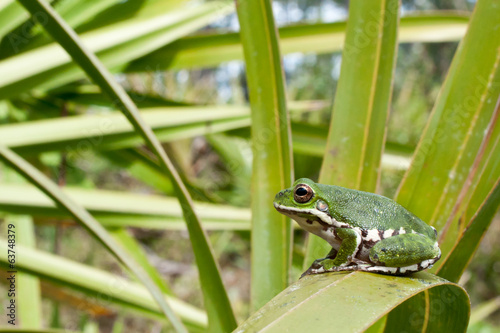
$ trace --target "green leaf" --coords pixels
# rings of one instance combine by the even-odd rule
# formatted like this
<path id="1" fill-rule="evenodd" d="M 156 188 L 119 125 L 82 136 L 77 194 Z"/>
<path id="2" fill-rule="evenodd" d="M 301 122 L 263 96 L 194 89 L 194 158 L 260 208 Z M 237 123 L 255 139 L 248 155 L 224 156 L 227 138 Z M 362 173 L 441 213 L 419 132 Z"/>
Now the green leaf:
<path id="1" fill-rule="evenodd" d="M 450 284 L 448 288 L 430 288 L 405 301 L 403 304 L 392 311 L 388 314 L 384 332 L 389 333 L 400 333 L 403 326 L 407 332 L 413 333 L 428 332 L 466 332 L 470 314 L 470 302 L 466 291 L 454 284 Z M 438 277 L 426 273 L 435 278 Z"/>
<path id="2" fill-rule="evenodd" d="M 127 309 L 140 312 L 156 319 L 166 320 L 162 311 L 146 288 L 141 284 L 129 281 L 123 277 L 46 252 L 18 245 L 18 251 L 23 254 L 17 257 L 17 268 L 21 271 L 30 273 L 60 286 L 68 287 L 81 292 L 93 298 L 97 295 L 104 295 L 106 301 L 122 306 Z M 174 297 L 161 294 L 161 297 L 167 300 L 179 316 L 188 325 L 200 328 L 207 327 L 207 315 L 202 311 Z M 3 250 L 0 254 L 0 262 L 7 264 L 7 252 Z M 6 248 L 7 244 L 6 239 L 0 239 L 1 248 Z"/>
<path id="3" fill-rule="evenodd" d="M 471 260 L 483 237 L 500 205 L 500 178 L 494 189 L 480 208 L 474 217 L 459 236 L 459 240 L 455 243 L 448 256 L 443 259 L 437 271 L 438 275 L 451 281 L 457 282 Z"/>
<path id="4" fill-rule="evenodd" d="M 164 294 L 174 295 L 171 291 L 166 282 L 159 273 L 149 261 L 146 254 L 144 250 L 134 237 L 124 228 L 109 228 L 108 231 L 123 247 L 127 251 L 129 255 L 133 257 L 135 261 L 141 265 L 141 266 L 156 284 Z"/>
<path id="5" fill-rule="evenodd" d="M 9 149 L 0 145 L 0 158 L 7 164 L 35 185 L 61 207 L 65 209 L 71 215 L 96 239 L 112 254 L 132 272 L 135 274 L 151 293 L 160 306 L 163 312 L 178 332 L 184 332 L 185 328 L 166 302 L 162 296 L 160 291 L 151 279 L 135 262 L 116 242 L 102 226 L 82 207 L 73 201 L 58 188 L 59 187 L 38 170 Z"/>
<path id="6" fill-rule="evenodd" d="M 333 111 L 325 155 L 319 177 L 319 183 L 331 184 L 375 193 L 380 177 L 381 167 L 380 167 L 386 133 L 386 123 L 390 105 L 397 45 L 398 15 L 399 2 L 395 0 L 388 1 L 350 2 L 349 19 L 347 26 L 345 46 L 343 52 L 340 76 L 333 107 Z M 304 265 L 308 266 L 313 260 L 326 255 L 329 246 L 325 241 L 315 236 L 310 236 Z"/>
<path id="7" fill-rule="evenodd" d="M 228 6 L 228 2 L 213 1 L 188 9 L 183 8 L 167 12 L 158 11 L 154 17 L 147 19 L 138 18 L 117 23 L 110 27 L 104 27 L 98 30 L 89 32 L 82 35 L 86 45 L 92 51 L 97 53 L 102 61 L 107 67 L 117 69 L 132 60 L 144 55 L 202 27 L 232 10 L 232 6 Z M 69 82 L 84 78 L 85 74 L 57 44 L 49 44 L 7 59 L 0 61 L 0 71 L 5 74 L 0 79 L 0 98 L 10 98 L 38 86 L 43 89 L 53 88 Z M 38 66 L 26 66 L 35 62 Z"/>
<path id="8" fill-rule="evenodd" d="M 171 161 L 166 154 L 160 142 L 151 129 L 143 120 L 136 106 L 124 90 L 114 79 L 111 74 L 103 65 L 96 56 L 85 48 L 77 35 L 57 14 L 44 0 L 20 0 L 25 7 L 33 14 L 40 12 L 48 14 L 48 20 L 44 27 L 61 45 L 101 89 L 110 99 L 114 101 L 144 140 L 147 145 L 158 158 L 159 163 L 164 171 L 170 178 L 181 205 L 186 222 L 199 273 L 205 305 L 208 314 L 210 331 L 228 331 L 236 328 L 236 321 L 225 289 L 222 282 L 218 266 L 214 258 L 212 250 L 206 235 L 194 210 L 191 197 L 181 180 Z M 163 300 L 153 294 L 159 303 L 164 307 L 165 313 L 170 319 L 175 328 L 180 331 L 185 330 Z M 150 281 L 149 277 L 143 280 L 150 289 L 157 289 L 156 285 Z M 208 4 L 220 5 L 218 2 Z"/>
<path id="9" fill-rule="evenodd" d="M 325 152 L 328 133 L 328 128 L 323 126 L 311 125 L 292 122 L 292 133 L 293 151 L 300 154 L 320 157 L 322 158 Z M 405 146 L 391 142 L 385 142 L 384 154 L 383 154 L 381 162 L 383 167 L 404 170 L 408 168 L 410 164 L 411 158 L 414 148 Z"/>
<path id="10" fill-rule="evenodd" d="M 172 229 L 176 230 L 187 228 L 182 218 L 182 210 L 176 198 L 153 195 L 146 195 L 102 190 L 65 187 L 65 193 L 76 202 L 84 207 L 105 227 L 134 227 Z M 31 186 L 15 184 L 0 183 L 0 211 L 15 213 L 23 213 L 41 217 L 66 217 L 71 215 L 57 207 L 56 204 L 35 188 Z M 250 210 L 243 208 L 237 208 L 232 206 L 195 202 L 195 209 L 202 220 L 205 228 L 213 230 L 248 230 L 250 226 Z"/>
<path id="11" fill-rule="evenodd" d="M 3 22 L 0 25 L 0 40 L 5 37 L 9 43 L 15 45 L 23 45 L 26 41 L 26 36 L 22 36 L 16 33 L 12 33 L 11 35 L 7 35 L 7 33 L 22 23 L 30 17 L 23 8 L 17 1 L 13 0 L 3 0 L 0 4 L 0 22 Z"/>
<path id="12" fill-rule="evenodd" d="M 272 205 L 275 194 L 292 183 L 293 169 L 289 120 L 287 115 L 284 79 L 278 43 L 278 37 L 274 22 L 271 1 L 237 1 L 236 5 L 240 26 L 240 31 L 244 52 L 251 110 L 252 123 L 251 127 L 253 160 L 252 175 L 252 220 L 251 259 L 252 263 L 251 280 L 251 310 L 258 309 L 288 285 L 291 262 L 291 249 L 292 237 L 290 220 L 275 211 Z"/>
<path id="13" fill-rule="evenodd" d="M 112 6 L 117 4 L 120 0 L 95 0 L 91 1 L 87 0 L 78 0 L 74 1 L 68 1 L 58 2 L 55 8 L 59 14 L 63 17 L 66 23 L 75 28 L 81 25 L 89 20 L 93 18 L 101 12 Z"/>
<path id="14" fill-rule="evenodd" d="M 100 114 L 82 115 L 60 118 L 29 121 L 21 123 L 0 125 L 0 142 L 22 154 L 37 154 L 44 151 L 61 150 L 69 151 L 69 157 L 75 157 L 83 153 L 88 149 L 106 151 L 106 156 L 113 154 L 110 150 L 134 147 L 142 144 L 142 140 L 123 116 L 114 112 Z M 157 137 L 163 142 L 168 142 L 203 135 L 243 128 L 247 128 L 251 124 L 249 108 L 242 105 L 213 105 L 215 106 L 149 107 L 141 108 L 141 113 L 148 125 L 152 127 Z M 292 123 L 293 152 L 322 157 L 326 146 L 327 128 L 296 123 Z M 412 152 L 411 148 L 398 146 L 392 143 L 387 143 L 382 161 L 384 167 L 393 167 L 399 169 L 405 169 L 409 164 L 409 157 Z M 288 101 L 292 113 L 316 109 L 316 103 L 305 103 L 293 101 Z M 82 99 L 89 101 L 97 102 L 94 97 L 87 94 L 81 94 L 70 101 Z M 112 159 L 118 161 L 120 152 L 116 152 Z M 151 179 L 154 186 L 159 178 L 155 177 Z M 159 103 L 152 100 L 147 104 Z M 133 159 L 129 162 L 138 164 Z M 170 185 L 165 187 L 170 190 Z"/>
<path id="15" fill-rule="evenodd" d="M 398 202 L 438 230 L 439 240 L 443 258 L 447 256 L 460 239 L 471 218 L 494 187 L 500 176 L 500 148 L 498 144 L 500 139 L 500 108 L 498 101 L 500 94 L 500 38 L 490 38 L 500 30 L 499 14 L 500 10 L 497 1 L 485 0 L 477 2 L 467 33 L 459 45 L 426 128 L 415 153 L 411 165 L 401 184 L 396 198 Z M 436 270 L 446 262 L 442 260 L 432 269 Z M 468 249 L 472 254 L 474 247 Z"/>
<path id="16" fill-rule="evenodd" d="M 252 332 L 295 332 L 310 331 L 312 326 L 317 332 L 330 332 L 334 327 L 346 332 L 363 332 L 390 311 L 396 308 L 389 316 L 396 315 L 398 305 L 404 302 L 415 304 L 423 298 L 427 302 L 419 303 L 412 316 L 398 316 L 397 329 L 386 327 L 384 332 L 399 332 L 403 330 L 409 332 L 425 332 L 427 327 L 437 332 L 466 332 L 470 308 L 467 294 L 463 288 L 431 274 L 422 272 L 408 277 L 397 277 L 358 272 L 312 275 L 306 276 L 290 286 L 239 326 L 235 333 Z"/>
<path id="17" fill-rule="evenodd" d="M 20 153 L 38 153 L 42 151 L 63 149 L 73 151 L 69 154 L 84 154 L 87 149 L 93 149 L 106 150 L 131 147 L 142 144 L 143 140 L 124 116 L 116 111 L 108 114 L 96 115 L 85 115 L 34 121 L 0 126 L 0 142 Z M 158 136 L 162 141 L 169 141 L 248 126 L 250 122 L 248 108 L 243 106 L 197 106 L 195 107 L 164 107 L 142 109 L 141 114 L 145 122 L 153 128 Z"/>
<path id="18" fill-rule="evenodd" d="M 52 42 L 52 39 L 43 30 L 44 17 L 41 16 L 34 22 L 38 24 L 27 23 L 23 23 L 32 29 L 22 28 L 10 32 L 8 37 L 11 43 L 3 43 L 2 56 L 6 58 L 14 55 Z M 92 18 L 101 11 L 118 2 L 120 0 L 104 0 L 100 1 L 90 0 L 68 0 L 64 1 L 58 1 L 53 5 L 57 11 L 65 20 L 69 25 L 75 28 Z M 25 19 L 29 18 L 28 14 L 18 2 L 18 9 L 22 14 Z M 19 39 L 14 38 L 10 35 L 20 34 Z"/>
<path id="19" fill-rule="evenodd" d="M 130 72 L 147 70 L 152 62 L 160 69 L 176 69 L 212 67 L 226 61 L 243 60 L 243 51 L 238 33 L 226 33 L 224 34 L 205 34 L 198 36 L 191 36 L 182 38 L 169 45 L 131 62 L 125 70 Z M 418 42 L 434 42 L 457 41 L 464 35 L 469 17 L 461 13 L 455 13 L 447 11 L 434 11 L 432 12 L 425 12 L 410 16 L 401 18 L 401 24 L 399 34 L 399 43 Z M 329 53 L 341 51 L 345 35 L 346 22 L 339 22 L 325 24 L 301 25 L 279 28 L 280 47 L 283 54 L 296 53 Z"/>
<path id="20" fill-rule="evenodd" d="M 37 277 L 25 272 L 20 272 L 16 274 L 16 281 L 17 293 L 16 297 L 18 317 L 20 322 L 20 326 L 24 328 L 36 329 L 42 327 L 42 305 L 40 288 L 40 284 Z M 30 216 L 23 215 L 11 216 L 7 217 L 5 221 L 6 225 L 14 224 L 14 228 L 7 230 L 12 230 L 16 240 L 16 244 L 22 245 L 29 248 L 36 248 L 35 232 L 33 222 Z M 4 249 L 9 249 L 6 245 Z M 16 248 L 12 249 L 17 252 Z"/>

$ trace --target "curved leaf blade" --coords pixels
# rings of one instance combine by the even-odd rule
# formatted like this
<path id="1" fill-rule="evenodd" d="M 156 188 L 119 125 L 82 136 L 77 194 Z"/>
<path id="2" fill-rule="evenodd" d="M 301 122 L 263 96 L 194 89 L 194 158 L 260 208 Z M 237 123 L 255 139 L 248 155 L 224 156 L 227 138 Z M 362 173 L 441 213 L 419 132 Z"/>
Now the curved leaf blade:
<path id="1" fill-rule="evenodd" d="M 273 299 L 241 325 L 234 331 L 238 333 L 249 332 L 266 332 L 309 331 L 313 326 L 315 331 L 324 332 L 329 332 L 335 327 L 341 328 L 345 332 L 363 332 L 390 311 L 406 300 L 410 300 L 424 292 L 429 291 L 429 302 L 422 309 L 429 313 L 428 320 L 419 322 L 420 333 L 424 324 L 434 323 L 434 318 L 440 318 L 442 325 L 454 321 L 454 332 L 465 332 L 467 325 L 470 308 L 467 294 L 463 288 L 431 274 L 423 272 L 415 274 L 409 277 L 398 277 L 359 272 L 352 273 L 337 273 L 306 276 L 292 285 Z M 400 317 L 399 333 L 402 327 L 413 328 L 411 317 Z M 462 320 L 455 320 L 457 315 L 463 315 Z M 386 332 L 393 332 L 388 326 Z"/>
<path id="2" fill-rule="evenodd" d="M 175 168 L 164 150 L 160 142 L 151 129 L 143 120 L 136 106 L 126 92 L 114 79 L 111 74 L 103 65 L 96 56 L 85 48 L 77 35 L 44 0 L 19 0 L 33 15 L 40 12 L 46 13 L 48 20 L 44 27 L 61 45 L 101 89 L 105 93 L 110 97 L 142 137 L 147 145 L 158 158 L 159 163 L 163 170 L 170 178 L 181 205 L 186 222 L 199 273 L 204 299 L 204 303 L 209 317 L 210 329 L 214 331 L 228 331 L 236 327 L 236 321 L 225 289 L 222 281 L 217 263 L 214 258 L 213 251 L 206 235 L 194 210 L 191 197 Z M 155 298 L 178 331 L 185 331 L 185 329 L 162 298 L 155 294 Z M 144 275 L 146 285 L 157 293 L 158 289 L 148 276 Z"/>
<path id="3" fill-rule="evenodd" d="M 156 64 L 158 69 L 179 69 L 213 67 L 225 62 L 235 60 L 242 60 L 244 56 L 239 34 L 235 33 L 226 33 L 224 34 L 204 34 L 200 36 L 191 36 L 182 38 L 169 45 L 131 62 L 124 71 L 131 72 L 145 71 L 151 63 Z M 431 11 L 401 18 L 400 29 L 398 39 L 399 43 L 459 41 L 464 35 L 468 21 L 468 17 L 462 13 L 457 13 L 446 11 Z M 344 44 L 346 22 L 337 22 L 335 23 L 302 25 L 283 27 L 279 29 L 280 41 L 280 47 L 283 54 L 296 53 L 308 53 L 313 52 L 319 54 L 337 52 L 341 51 Z"/>
<path id="4" fill-rule="evenodd" d="M 100 59 L 107 67 L 117 69 L 134 59 L 144 55 L 165 45 L 185 35 L 193 32 L 232 10 L 227 1 L 212 1 L 189 9 L 176 10 L 166 13 L 160 12 L 148 20 L 136 19 L 117 24 L 86 33 L 82 35 L 88 48 L 98 54 Z M 56 44 L 49 44 L 0 61 L 0 71 L 7 74 L 0 78 L 0 98 L 11 98 L 36 87 L 43 89 L 50 89 L 85 77 L 85 72 Z M 37 63 L 37 66 L 26 66 L 27 63 Z M 44 28 L 49 27 L 45 23 Z M 51 18 L 47 17 L 49 23 Z"/>
<path id="5" fill-rule="evenodd" d="M 467 330 L 470 313 L 470 306 L 467 293 L 456 285 L 451 284 L 449 285 L 429 288 L 409 299 L 389 313 L 384 332 L 387 333 L 397 333 L 401 332 L 403 327 L 406 332 L 410 333 L 433 332 L 464 332 Z"/>
<path id="6" fill-rule="evenodd" d="M 21 327 L 26 328 L 37 329 L 42 327 L 42 303 L 39 280 L 36 276 L 23 272 L 17 274 L 16 286 L 18 290 L 16 300 L 18 303 L 18 317 Z M 36 248 L 35 230 L 33 221 L 31 217 L 27 215 L 20 215 L 14 216 L 7 216 L 5 221 L 7 225 L 12 224 L 15 226 L 13 230 L 16 236 L 18 244 L 31 248 Z"/>
<path id="7" fill-rule="evenodd" d="M 78 151 L 87 149 L 88 146 L 101 150 L 108 150 L 139 145 L 143 142 L 133 127 L 120 112 L 112 112 L 107 114 L 97 115 L 80 115 L 69 117 L 32 121 L 0 126 L 0 142 L 16 151 L 25 153 L 61 149 Z M 141 109 L 141 115 L 146 122 L 162 140 L 167 141 L 208 133 L 249 126 L 250 121 L 248 108 L 243 106 L 199 106 L 195 107 L 160 107 Z"/>
<path id="8" fill-rule="evenodd" d="M 291 185 L 293 173 L 290 126 L 287 112 L 283 70 L 281 66 L 281 60 L 271 3 L 269 0 L 257 1 L 242 0 L 236 3 L 244 52 L 252 118 L 251 127 L 253 160 L 252 173 L 252 231 L 252 244 L 251 259 L 252 263 L 251 280 L 251 307 L 255 311 L 288 285 L 291 262 L 291 250 L 292 236 L 290 219 L 276 212 L 272 204 L 275 194 Z"/>
<path id="9" fill-rule="evenodd" d="M 120 246 L 100 224 L 82 207 L 69 198 L 60 188 L 43 174 L 23 159 L 9 149 L 0 145 L 0 157 L 6 164 L 10 166 L 24 177 L 35 185 L 61 207 L 65 209 L 71 215 L 95 238 L 112 254 L 142 281 L 146 287 L 151 293 L 160 306 L 167 318 L 169 318 L 173 326 L 180 332 L 186 332 L 185 328 L 162 296 L 161 292 L 151 279 L 135 261 Z"/>
<path id="10" fill-rule="evenodd" d="M 65 187 L 64 192 L 87 210 L 100 222 L 107 227 L 125 227 L 129 226 L 145 228 L 160 228 L 177 230 L 187 228 L 182 218 L 182 209 L 175 198 L 155 195 L 145 195 L 103 190 Z M 0 183 L 0 211 L 15 213 L 24 213 L 39 217 L 66 217 L 70 215 L 57 207 L 57 205 L 34 187 L 25 185 L 5 183 Z M 195 202 L 195 208 L 206 227 L 212 230 L 248 230 L 250 222 L 250 210 L 245 208 L 199 202 Z"/>
<path id="11" fill-rule="evenodd" d="M 132 310 L 139 311 L 157 319 L 165 319 L 161 309 L 144 286 L 136 282 L 132 282 L 122 277 L 51 253 L 19 245 L 18 249 L 20 254 L 17 259 L 17 266 L 20 271 L 27 272 L 58 285 L 63 286 L 92 295 L 106 295 L 105 300 Z M 171 296 L 161 294 L 161 296 L 169 301 L 179 316 L 187 324 L 200 328 L 207 328 L 207 318 L 204 312 L 183 301 Z M 6 251 L 0 254 L 0 263 L 8 264 Z M 6 248 L 7 244 L 5 239 L 0 239 L 0 245 Z M 110 306 L 105 303 L 100 306 Z"/>
<path id="12" fill-rule="evenodd" d="M 477 2 L 467 33 L 458 48 L 427 125 L 413 157 L 412 163 L 400 185 L 396 199 L 401 204 L 438 230 L 440 246 L 444 258 L 450 252 L 481 203 L 485 201 L 500 176 L 500 157 L 499 152 L 500 126 L 500 106 L 498 102 L 500 94 L 500 38 L 491 38 L 491 36 L 500 37 L 499 7 L 497 1 L 486 0 Z M 440 261 L 432 269 L 437 270 L 445 261 Z M 468 215 L 462 216 L 466 210 Z"/>
<path id="13" fill-rule="evenodd" d="M 495 214 L 498 210 L 500 206 L 500 179 L 494 189 L 480 208 L 468 226 L 460 236 L 458 240 L 449 254 L 443 261 L 437 271 L 438 275 L 448 280 L 457 282 L 472 258 Z"/>

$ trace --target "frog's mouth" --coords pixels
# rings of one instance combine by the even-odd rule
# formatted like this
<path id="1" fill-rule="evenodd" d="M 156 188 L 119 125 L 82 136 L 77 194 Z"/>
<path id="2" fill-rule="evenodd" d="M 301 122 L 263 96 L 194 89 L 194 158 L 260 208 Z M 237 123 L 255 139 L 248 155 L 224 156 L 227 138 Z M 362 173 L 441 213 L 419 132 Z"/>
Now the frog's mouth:
<path id="1" fill-rule="evenodd" d="M 343 224 L 337 221 L 325 212 L 320 211 L 316 209 L 303 209 L 291 207 L 284 206 L 274 202 L 275 209 L 281 213 L 292 218 L 296 217 L 300 217 L 300 214 L 312 215 L 316 217 L 321 221 L 331 226 L 339 227 Z"/>

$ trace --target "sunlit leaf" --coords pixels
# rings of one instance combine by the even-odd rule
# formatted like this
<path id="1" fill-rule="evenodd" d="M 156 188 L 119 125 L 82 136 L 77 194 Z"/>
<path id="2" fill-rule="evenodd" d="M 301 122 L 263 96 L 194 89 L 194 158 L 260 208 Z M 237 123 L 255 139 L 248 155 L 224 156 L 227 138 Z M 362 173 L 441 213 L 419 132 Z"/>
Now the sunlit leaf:
<path id="1" fill-rule="evenodd" d="M 185 37 L 173 43 L 167 47 L 162 48 L 132 62 L 126 70 L 130 72 L 147 70 L 151 63 L 157 64 L 158 69 L 173 69 L 211 67 L 227 61 L 243 59 L 243 51 L 238 33 L 227 33 L 225 34 L 204 34 L 199 36 Z M 464 35 L 467 25 L 468 17 L 462 13 L 456 13 L 445 11 L 435 11 L 422 13 L 402 18 L 398 39 L 400 43 L 417 42 L 435 42 L 458 41 Z M 345 36 L 345 22 L 338 22 L 334 23 L 306 25 L 302 24 L 297 26 L 283 27 L 279 29 L 280 45 L 283 54 L 300 52 L 305 53 L 329 53 L 341 51 Z"/>
<path id="2" fill-rule="evenodd" d="M 119 305 L 131 310 L 138 311 L 156 319 L 165 319 L 161 309 L 152 297 L 148 290 L 138 283 L 129 281 L 120 276 L 67 259 L 50 253 L 18 245 L 18 251 L 23 254 L 17 258 L 17 266 L 20 271 L 29 272 L 60 286 L 68 287 L 80 291 L 93 298 L 103 295 L 106 302 Z M 176 298 L 162 294 L 163 298 L 167 300 L 177 314 L 185 323 L 199 327 L 207 327 L 207 317 L 202 311 Z M 4 265 L 8 262 L 6 251 L 1 251 L 0 260 Z M 0 245 L 6 248 L 7 244 L 5 239 L 0 239 Z"/>
<path id="3" fill-rule="evenodd" d="M 498 103 L 500 92 L 500 39 L 489 37 L 495 35 L 499 36 L 500 24 L 497 18 L 500 14 L 500 8 L 495 0 L 478 1 L 471 19 L 469 28 L 456 53 L 428 123 L 413 158 L 411 167 L 407 172 L 396 197 L 398 202 L 438 230 L 441 250 L 444 259 L 458 241 L 482 202 L 484 202 L 500 177 L 500 142 L 500 107 Z M 432 269 L 437 270 L 446 260 L 442 260 Z"/>
<path id="4" fill-rule="evenodd" d="M 310 331 L 312 326 L 316 332 L 328 332 L 338 329 L 344 332 L 363 332 L 385 315 L 403 302 L 414 302 L 415 299 L 428 301 L 416 306 L 413 316 L 398 316 L 397 328 L 386 327 L 384 332 L 423 332 L 426 326 L 437 332 L 466 332 L 470 308 L 467 294 L 463 288 L 433 275 L 421 272 L 408 277 L 398 277 L 356 272 L 313 275 L 304 277 L 282 292 L 238 327 L 235 333 L 252 332 L 297 332 Z"/>
<path id="5" fill-rule="evenodd" d="M 20 272 L 15 274 L 15 281 L 17 292 L 16 298 L 17 306 L 17 310 L 21 327 L 25 328 L 38 329 L 42 327 L 42 304 L 39 279 L 35 276 L 24 272 Z M 10 230 L 14 233 L 7 233 L 15 236 L 16 243 L 29 248 L 36 248 L 35 231 L 33 221 L 30 216 L 23 215 L 11 216 L 5 220 L 6 225 L 13 225 L 13 228 L 8 227 L 7 230 Z M 13 254 L 16 254 L 16 247 L 10 248 L 6 246 L 5 249 L 13 249 Z M 7 274 L 9 278 L 8 270 Z"/>
<path id="6" fill-rule="evenodd" d="M 293 174 L 290 127 L 286 106 L 284 76 L 278 44 L 278 37 L 270 1 L 239 1 L 236 6 L 240 25 L 240 32 L 245 58 L 246 70 L 251 108 L 252 123 L 251 127 L 253 160 L 251 187 L 253 193 L 251 202 L 252 212 L 252 247 L 251 258 L 252 262 L 251 281 L 251 306 L 253 311 L 259 308 L 288 285 L 291 256 L 291 223 L 289 219 L 275 211 L 271 204 L 276 193 L 291 185 Z"/>
<path id="7" fill-rule="evenodd" d="M 451 281 L 457 282 L 471 260 L 481 240 L 489 226 L 495 214 L 498 210 L 500 206 L 500 179 L 494 189 L 487 199 L 479 209 L 477 213 L 469 223 L 464 231 L 460 234 L 458 239 L 448 256 L 442 259 L 442 263 L 437 271 L 438 275 Z"/>
<path id="8" fill-rule="evenodd" d="M 107 227 L 125 227 L 129 226 L 146 228 L 185 229 L 186 227 L 182 217 L 182 210 L 176 198 L 153 195 L 145 195 L 115 191 L 95 190 L 66 187 L 65 192 L 70 197 L 88 210 L 103 225 Z M 29 214 L 41 217 L 69 217 L 68 213 L 58 208 L 49 198 L 32 186 L 14 184 L 0 183 L 0 211 Z M 249 230 L 250 211 L 244 208 L 195 202 L 195 209 L 203 222 L 204 227 L 210 229 Z"/>
<path id="9" fill-rule="evenodd" d="M 63 208 L 81 224 L 96 240 L 100 241 L 103 246 L 138 277 L 141 282 L 146 286 L 160 306 L 165 316 L 169 319 L 179 332 L 184 332 L 185 330 L 182 324 L 161 295 L 161 292 L 151 279 L 120 246 L 116 242 L 102 226 L 82 207 L 69 198 L 65 193 L 61 191 L 55 183 L 54 183 L 42 173 L 16 154 L 6 147 L 0 146 L 0 158 L 7 164 L 24 177 L 35 185 L 61 207 Z"/>
<path id="10" fill-rule="evenodd" d="M 146 20 L 139 18 L 120 22 L 115 25 L 86 33 L 82 35 L 84 44 L 92 51 L 97 53 L 104 65 L 110 68 L 116 68 L 124 65 L 130 61 L 146 54 L 202 27 L 232 10 L 227 2 L 212 1 L 187 10 L 183 8 L 166 12 L 158 11 L 155 16 Z M 0 98 L 9 98 L 36 87 L 51 88 L 80 79 L 85 78 L 85 72 L 72 62 L 70 57 L 58 44 L 52 43 L 0 61 L 0 71 L 4 74 L 0 79 Z M 26 66 L 26 63 L 36 63 L 36 66 Z M 49 24 L 44 24 L 45 29 Z"/>
<path id="11" fill-rule="evenodd" d="M 151 129 L 142 118 L 136 106 L 131 99 L 94 54 L 86 49 L 78 36 L 57 14 L 44 0 L 31 1 L 27 0 L 19 0 L 33 15 L 39 12 L 45 12 L 48 17 L 47 23 L 44 27 L 51 35 L 70 54 L 72 58 L 115 104 L 120 109 L 144 140 L 146 144 L 157 158 L 161 167 L 170 178 L 181 205 L 189 234 L 197 265 L 204 298 L 204 302 L 208 316 L 210 329 L 214 331 L 228 331 L 236 327 L 236 321 L 225 289 L 208 239 L 194 210 L 191 197 L 181 180 L 174 166 L 165 152 L 160 142 Z M 143 272 L 136 267 L 134 271 L 152 292 L 153 295 L 177 331 L 185 331 L 185 329 L 172 312 L 165 301 L 157 295 L 158 288 L 147 275 L 141 276 Z M 220 4 L 212 1 L 210 4 L 215 6 Z"/>

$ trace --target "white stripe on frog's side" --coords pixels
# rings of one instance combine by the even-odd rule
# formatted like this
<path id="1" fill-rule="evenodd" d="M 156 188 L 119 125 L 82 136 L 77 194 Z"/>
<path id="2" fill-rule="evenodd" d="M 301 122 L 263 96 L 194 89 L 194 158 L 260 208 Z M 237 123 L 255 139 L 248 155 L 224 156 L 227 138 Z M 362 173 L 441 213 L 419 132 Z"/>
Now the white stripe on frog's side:
<path id="1" fill-rule="evenodd" d="M 389 229 L 385 231 L 384 230 L 383 237 L 384 239 L 387 238 L 391 237 L 393 235 L 394 231 L 394 229 Z"/>
<path id="2" fill-rule="evenodd" d="M 377 242 L 381 240 L 379 232 L 377 229 L 371 229 L 367 230 L 367 236 L 363 237 L 363 241 L 368 241 Z"/>
<path id="3" fill-rule="evenodd" d="M 302 209 L 291 207 L 289 207 L 275 203 L 274 202 L 274 207 L 279 210 L 284 211 L 288 211 L 294 213 L 304 213 L 313 215 L 317 217 L 322 221 L 332 226 L 337 227 L 349 227 L 348 223 L 343 223 L 338 221 L 332 217 L 325 213 L 314 208 L 312 209 Z"/>
<path id="4" fill-rule="evenodd" d="M 418 265 L 419 264 L 416 264 L 412 265 L 404 267 L 400 267 L 400 272 L 401 274 L 405 274 L 407 272 L 415 272 L 419 270 Z"/>

